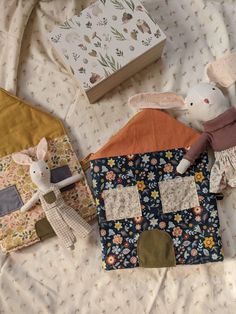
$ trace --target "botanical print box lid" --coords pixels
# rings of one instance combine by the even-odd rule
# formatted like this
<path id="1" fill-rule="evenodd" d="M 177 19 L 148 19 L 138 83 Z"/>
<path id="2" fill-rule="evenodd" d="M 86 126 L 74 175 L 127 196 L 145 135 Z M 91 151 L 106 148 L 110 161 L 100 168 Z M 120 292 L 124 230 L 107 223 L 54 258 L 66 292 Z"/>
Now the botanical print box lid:
<path id="1" fill-rule="evenodd" d="M 139 1 L 125 0 L 99 0 L 84 10 L 78 15 L 71 18 L 61 25 L 56 28 L 48 35 L 53 44 L 62 55 L 65 60 L 70 66 L 72 71 L 82 84 L 85 91 L 90 89 L 103 80 L 108 77 L 133 60 L 161 42 L 165 39 L 165 35 L 149 16 L 147 11 Z"/>

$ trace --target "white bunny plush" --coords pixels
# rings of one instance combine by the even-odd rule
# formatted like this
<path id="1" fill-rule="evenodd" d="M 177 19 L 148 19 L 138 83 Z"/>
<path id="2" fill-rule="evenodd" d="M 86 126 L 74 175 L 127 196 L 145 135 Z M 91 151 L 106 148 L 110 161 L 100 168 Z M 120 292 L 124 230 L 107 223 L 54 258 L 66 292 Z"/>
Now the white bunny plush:
<path id="1" fill-rule="evenodd" d="M 74 234 L 71 229 L 80 237 L 86 236 L 92 229 L 90 225 L 72 208 L 64 202 L 60 189 L 82 179 L 82 174 L 77 174 L 55 184 L 51 182 L 51 175 L 50 170 L 47 164 L 44 160 L 48 149 L 47 141 L 44 137 L 40 141 L 37 147 L 37 161 L 33 161 L 30 156 L 22 153 L 16 153 L 12 154 L 12 158 L 17 164 L 30 166 L 30 174 L 32 182 L 37 186 L 38 190 L 27 203 L 22 206 L 21 211 L 26 211 L 32 208 L 39 199 L 43 209 L 49 222 L 62 243 L 66 248 L 72 247 L 76 239 Z"/>
<path id="2" fill-rule="evenodd" d="M 139 108 L 177 109 L 186 110 L 188 119 L 195 127 L 203 132 L 197 142 L 192 145 L 178 166 L 176 171 L 182 174 L 193 164 L 200 154 L 206 150 L 209 146 L 213 148 L 215 155 L 215 162 L 212 168 L 210 180 L 210 191 L 213 193 L 219 193 L 228 185 L 232 187 L 236 187 L 236 109 L 229 106 L 229 102 L 222 92 L 215 84 L 209 83 L 201 83 L 194 86 L 189 90 L 185 99 L 174 93 L 146 93 L 135 95 L 129 99 L 129 104 L 134 107 Z M 225 87 L 229 87 L 236 79 L 236 52 L 208 65 L 207 70 L 208 76 L 215 82 L 221 83 Z"/>

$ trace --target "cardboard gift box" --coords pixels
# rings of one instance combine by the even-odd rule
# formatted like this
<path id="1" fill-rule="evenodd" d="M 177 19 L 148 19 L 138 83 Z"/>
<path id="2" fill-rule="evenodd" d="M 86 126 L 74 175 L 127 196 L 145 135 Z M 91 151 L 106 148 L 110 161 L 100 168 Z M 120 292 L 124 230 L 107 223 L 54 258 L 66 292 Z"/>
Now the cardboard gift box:
<path id="1" fill-rule="evenodd" d="M 55 48 L 62 57 L 74 75 L 79 81 L 81 87 L 91 103 L 96 101 L 109 91 L 151 63 L 160 58 L 166 38 L 164 34 L 157 24 L 153 21 L 144 7 L 139 1 L 125 0 L 101 0 L 96 2 L 84 10 L 79 14 L 65 21 L 64 24 L 58 26 L 49 34 L 49 38 Z"/>

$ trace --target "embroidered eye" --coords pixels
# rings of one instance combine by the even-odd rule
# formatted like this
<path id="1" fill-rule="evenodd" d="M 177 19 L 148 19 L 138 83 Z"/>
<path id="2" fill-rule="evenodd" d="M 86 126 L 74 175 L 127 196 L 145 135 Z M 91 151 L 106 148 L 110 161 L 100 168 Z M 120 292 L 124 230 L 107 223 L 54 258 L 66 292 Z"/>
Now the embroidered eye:
<path id="1" fill-rule="evenodd" d="M 36 171 L 33 171 L 33 173 L 36 173 Z"/>
<path id="2" fill-rule="evenodd" d="M 213 86 L 212 90 L 216 90 Z"/>
<path id="3" fill-rule="evenodd" d="M 191 101 L 190 106 L 193 106 L 193 103 Z"/>

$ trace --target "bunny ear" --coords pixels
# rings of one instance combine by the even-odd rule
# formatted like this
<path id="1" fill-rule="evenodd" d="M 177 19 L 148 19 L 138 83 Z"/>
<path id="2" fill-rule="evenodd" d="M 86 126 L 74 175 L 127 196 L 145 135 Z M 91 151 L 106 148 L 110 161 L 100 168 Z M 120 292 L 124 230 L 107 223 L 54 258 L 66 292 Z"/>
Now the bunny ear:
<path id="1" fill-rule="evenodd" d="M 21 153 L 15 153 L 13 154 L 12 155 L 12 159 L 13 159 L 15 163 L 22 165 L 31 165 L 32 161 L 32 160 L 28 155 Z"/>
<path id="2" fill-rule="evenodd" d="M 128 104 L 132 107 L 133 107 L 137 109 L 173 109 L 185 110 L 186 108 L 184 100 L 181 96 L 175 93 L 170 92 L 166 92 L 162 93 L 152 92 L 154 93 L 142 93 L 135 95 L 130 98 L 129 97 Z"/>
<path id="3" fill-rule="evenodd" d="M 42 138 L 39 143 L 37 147 L 37 152 L 36 152 L 38 160 L 44 160 L 45 157 L 48 149 L 48 145 L 46 139 L 44 138 Z"/>
<path id="4" fill-rule="evenodd" d="M 232 53 L 220 59 L 208 64 L 206 67 L 206 73 L 210 80 L 211 81 L 217 83 L 222 86 L 227 88 L 231 86 L 236 80 L 236 53 Z"/>

